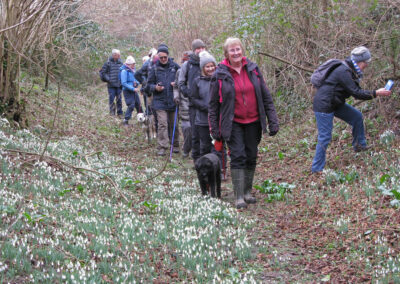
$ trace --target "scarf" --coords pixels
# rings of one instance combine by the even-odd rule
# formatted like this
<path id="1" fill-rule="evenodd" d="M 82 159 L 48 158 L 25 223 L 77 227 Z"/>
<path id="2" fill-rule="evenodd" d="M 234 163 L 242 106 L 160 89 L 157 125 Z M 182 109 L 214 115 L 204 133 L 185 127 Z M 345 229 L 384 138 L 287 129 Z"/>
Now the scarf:
<path id="1" fill-rule="evenodd" d="M 356 62 L 355 62 L 353 58 L 351 58 L 351 60 L 358 76 L 360 82 L 361 78 L 362 80 L 363 74 L 363 73 Z"/>

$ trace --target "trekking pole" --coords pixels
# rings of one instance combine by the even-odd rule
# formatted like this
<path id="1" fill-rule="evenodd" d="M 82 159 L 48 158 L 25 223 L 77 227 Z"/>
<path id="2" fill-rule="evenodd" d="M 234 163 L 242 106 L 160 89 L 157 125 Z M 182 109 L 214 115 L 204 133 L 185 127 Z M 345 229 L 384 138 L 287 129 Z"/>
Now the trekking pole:
<path id="1" fill-rule="evenodd" d="M 172 161 L 172 156 L 174 141 L 175 131 L 177 119 L 178 107 L 178 106 L 177 104 L 175 111 L 174 123 L 173 130 L 172 138 L 171 142 L 170 157 L 170 161 Z"/>

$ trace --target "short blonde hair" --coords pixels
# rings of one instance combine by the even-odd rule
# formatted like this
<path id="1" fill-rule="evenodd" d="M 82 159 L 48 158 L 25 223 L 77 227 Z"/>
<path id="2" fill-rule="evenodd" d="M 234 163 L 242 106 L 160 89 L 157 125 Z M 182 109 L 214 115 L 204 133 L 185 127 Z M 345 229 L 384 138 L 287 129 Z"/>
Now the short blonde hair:
<path id="1" fill-rule="evenodd" d="M 242 54 L 244 57 L 244 49 L 241 40 L 238 38 L 231 37 L 227 38 L 225 42 L 223 47 L 224 51 L 224 54 L 225 58 L 228 58 L 228 52 L 229 46 L 233 45 L 237 45 L 236 44 L 240 46 L 242 50 Z"/>

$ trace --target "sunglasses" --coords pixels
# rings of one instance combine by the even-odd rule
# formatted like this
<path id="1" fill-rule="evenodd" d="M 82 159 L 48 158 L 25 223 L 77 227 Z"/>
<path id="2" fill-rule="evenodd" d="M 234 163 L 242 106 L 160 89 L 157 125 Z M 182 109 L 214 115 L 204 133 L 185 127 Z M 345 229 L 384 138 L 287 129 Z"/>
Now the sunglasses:
<path id="1" fill-rule="evenodd" d="M 160 56 L 159 59 L 164 60 L 162 59 L 167 59 L 169 57 L 167 56 Z"/>

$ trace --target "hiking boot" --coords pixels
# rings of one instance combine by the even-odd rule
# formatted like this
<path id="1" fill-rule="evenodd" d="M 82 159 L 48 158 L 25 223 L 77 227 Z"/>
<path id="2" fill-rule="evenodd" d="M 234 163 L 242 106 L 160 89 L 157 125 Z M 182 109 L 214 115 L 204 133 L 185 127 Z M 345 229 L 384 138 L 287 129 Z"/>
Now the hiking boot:
<path id="1" fill-rule="evenodd" d="M 180 153 L 179 147 L 173 147 L 173 153 Z"/>
<path id="2" fill-rule="evenodd" d="M 128 127 L 129 125 L 129 124 L 128 120 L 124 120 L 122 124 L 123 124 L 124 127 Z"/>
<path id="3" fill-rule="evenodd" d="M 165 149 L 160 149 L 159 151 L 158 149 L 157 155 L 160 156 L 165 156 L 166 154 L 166 153 Z"/>
<path id="4" fill-rule="evenodd" d="M 187 153 L 183 152 L 182 155 L 183 158 L 187 158 L 189 155 L 189 153 Z"/>
<path id="5" fill-rule="evenodd" d="M 360 152 L 367 151 L 373 147 L 369 146 L 356 145 L 354 148 L 355 153 L 356 152 Z"/>
<path id="6" fill-rule="evenodd" d="M 245 174 L 245 170 L 243 169 L 231 169 L 232 183 L 236 201 L 235 204 L 237 209 L 247 208 L 247 204 L 244 200 L 244 189 L 245 183 L 244 185 Z"/>

